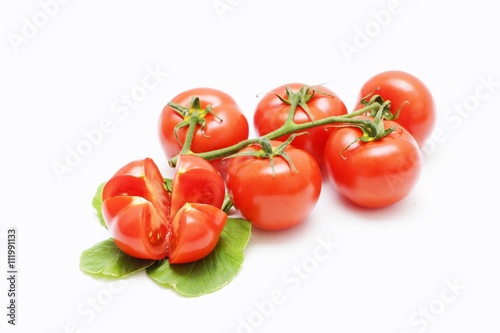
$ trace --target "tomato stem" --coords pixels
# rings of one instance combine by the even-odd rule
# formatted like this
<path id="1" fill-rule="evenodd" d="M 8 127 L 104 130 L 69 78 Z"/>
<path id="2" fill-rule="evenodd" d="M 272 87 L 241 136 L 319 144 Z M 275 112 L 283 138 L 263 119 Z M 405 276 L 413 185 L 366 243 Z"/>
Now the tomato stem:
<path id="1" fill-rule="evenodd" d="M 230 210 L 234 205 L 230 198 L 228 194 L 226 192 L 224 200 L 222 207 L 222 210 L 228 215 Z"/>
<path id="2" fill-rule="evenodd" d="M 269 159 L 270 166 L 272 171 L 271 175 L 273 179 L 275 177 L 274 162 L 274 158 L 278 156 L 282 157 L 288 164 L 290 168 L 291 172 L 298 172 L 292 161 L 288 155 L 285 150 L 290 144 L 296 136 L 301 135 L 307 134 L 307 132 L 300 133 L 295 133 L 291 134 L 289 138 L 284 142 L 277 147 L 273 147 L 269 139 L 264 137 L 260 138 L 258 142 L 253 144 L 261 146 L 259 150 L 250 150 L 236 153 L 231 155 L 224 158 L 224 160 L 226 159 L 244 156 L 251 156 L 257 158 L 265 159 Z"/>
<path id="3" fill-rule="evenodd" d="M 309 86 L 304 85 L 299 91 L 299 92 L 295 93 L 287 87 L 286 90 L 286 94 L 287 100 L 277 95 L 280 100 L 290 105 L 290 107 L 286 121 L 284 125 L 290 124 L 294 123 L 294 118 L 296 110 L 299 105 L 304 111 L 312 123 L 314 119 L 306 103 L 311 99 L 315 92 L 308 87 Z"/>
<path id="4" fill-rule="evenodd" d="M 196 109 L 195 97 L 190 104 L 191 111 L 189 108 L 190 115 L 189 128 L 181 153 L 186 153 L 193 154 L 202 158 L 209 160 L 224 158 L 234 155 L 247 146 L 254 144 L 260 144 L 265 140 L 271 140 L 279 138 L 283 136 L 304 131 L 311 128 L 324 125 L 343 126 L 352 126 L 360 128 L 364 134 L 356 141 L 361 141 L 365 142 L 377 140 L 385 136 L 394 130 L 389 129 L 384 131 L 383 118 L 393 116 L 389 110 L 390 102 L 383 100 L 380 96 L 376 95 L 372 96 L 369 101 L 363 100 L 363 107 L 348 114 L 337 116 L 332 116 L 325 118 L 314 120 L 310 115 L 310 121 L 303 123 L 295 123 L 293 119 L 298 106 L 304 107 L 311 96 L 309 88 L 304 86 L 297 94 L 287 90 L 287 99 L 279 98 L 284 102 L 290 105 L 290 110 L 286 121 L 281 127 L 265 135 L 255 138 L 247 139 L 228 147 L 206 152 L 195 153 L 190 150 L 191 144 L 198 124 L 200 124 L 198 113 Z M 169 160 L 169 165 L 175 167 L 178 156 L 175 156 Z M 374 120 L 356 117 L 366 114 L 376 117 Z"/>
<path id="5" fill-rule="evenodd" d="M 191 148 L 192 143 L 197 126 L 200 121 L 199 113 L 201 109 L 200 100 L 196 97 L 190 100 L 189 106 L 187 110 L 190 115 L 185 117 L 185 121 L 180 124 L 187 123 L 188 125 L 188 131 L 185 138 L 185 141 L 182 147 L 180 154 L 188 154 L 192 153 Z M 204 124 L 202 123 L 201 125 L 203 129 Z M 175 130 L 178 130 L 177 125 Z"/>

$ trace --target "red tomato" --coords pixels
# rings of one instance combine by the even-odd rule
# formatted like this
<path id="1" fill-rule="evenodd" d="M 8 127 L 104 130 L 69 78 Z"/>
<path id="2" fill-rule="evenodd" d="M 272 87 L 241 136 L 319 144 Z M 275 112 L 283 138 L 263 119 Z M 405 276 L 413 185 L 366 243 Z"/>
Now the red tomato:
<path id="1" fill-rule="evenodd" d="M 104 185 L 102 197 L 103 201 L 102 210 L 103 217 L 116 245 L 123 251 L 131 256 L 144 259 L 162 259 L 168 254 L 169 232 L 169 218 L 168 213 L 170 205 L 169 195 L 163 185 L 163 178 L 156 165 L 149 157 L 145 159 L 132 162 L 121 169 Z"/>
<path id="2" fill-rule="evenodd" d="M 395 203 L 406 197 L 416 185 L 421 171 L 422 161 L 421 153 L 415 140 L 409 132 L 393 121 L 384 121 L 385 129 L 396 126 L 396 130 L 380 140 L 365 143 L 359 142 L 350 145 L 363 134 L 360 129 L 353 127 L 345 127 L 336 129 L 327 142 L 325 148 L 325 164 L 328 177 L 333 186 L 340 194 L 358 205 L 369 208 L 384 207 Z"/>
<path id="3" fill-rule="evenodd" d="M 192 262 L 201 259 L 209 254 L 216 246 L 222 231 L 228 218 L 228 216 L 220 209 L 210 205 L 193 203 L 186 203 L 177 213 L 172 223 L 172 241 L 170 247 L 169 262 L 175 264 Z"/>
<path id="4" fill-rule="evenodd" d="M 434 128 L 436 120 L 436 112 L 433 98 L 429 90 L 421 80 L 414 76 L 408 73 L 400 71 L 386 71 L 378 74 L 369 79 L 362 87 L 359 96 L 359 100 L 373 92 L 379 95 L 385 100 L 391 101 L 391 111 L 394 113 L 402 106 L 399 116 L 395 121 L 407 129 L 417 142 L 420 148 L 424 145 Z M 375 91 L 376 87 L 379 90 Z M 357 106 L 362 108 L 362 105 Z"/>
<path id="5" fill-rule="evenodd" d="M 269 159 L 250 156 L 240 156 L 232 158 L 228 164 L 227 187 L 229 195 L 234 205 L 245 218 L 251 221 L 253 225 L 261 229 L 274 230 L 288 228 L 304 221 L 314 208 L 320 195 L 322 180 L 321 172 L 317 163 L 311 155 L 305 151 L 288 146 L 285 150 L 297 171 L 293 171 L 288 162 L 281 156 L 274 157 L 274 173 Z M 260 145 L 252 145 L 242 150 L 242 152 L 257 151 L 261 150 Z M 271 141 L 273 147 L 279 146 L 283 142 Z"/>
<path id="6" fill-rule="evenodd" d="M 296 93 L 306 85 L 299 83 L 292 83 L 277 87 L 260 100 L 257 106 L 254 116 L 254 125 L 256 130 L 259 135 L 265 135 L 279 128 L 284 124 L 289 112 L 290 105 L 277 98 L 276 94 L 282 98 L 288 100 L 286 89 L 287 87 Z M 322 86 L 309 87 L 309 93 L 305 96 L 315 93 L 306 103 L 314 120 L 335 116 L 346 114 L 347 110 L 344 104 L 338 96 L 330 90 Z M 294 147 L 307 151 L 314 157 L 321 167 L 323 164 L 323 156 L 324 146 L 332 130 L 323 126 L 318 126 L 306 131 L 310 134 L 296 137 L 293 142 Z M 294 123 L 303 123 L 311 121 L 308 115 L 300 105 L 296 111 L 294 118 Z M 284 141 L 290 136 L 289 135 L 278 138 L 279 141 Z"/>
<path id="7" fill-rule="evenodd" d="M 225 187 L 222 177 L 210 163 L 199 157 L 180 154 L 172 183 L 172 190 L 169 194 L 164 185 L 164 180 L 157 166 L 150 158 L 134 161 L 121 168 L 104 186 L 102 196 L 103 202 L 102 211 L 104 219 L 116 245 L 124 252 L 133 257 L 160 260 L 168 256 L 172 263 L 177 263 L 197 260 L 206 255 L 215 247 L 228 216 L 221 210 L 225 195 Z"/>
<path id="8" fill-rule="evenodd" d="M 225 196 L 225 185 L 221 176 L 215 168 L 207 161 L 199 157 L 190 155 L 180 155 L 176 167 L 175 173 L 172 184 L 172 193 L 171 216 L 174 217 L 178 210 L 186 203 L 195 203 L 208 204 L 221 209 Z"/>
<path id="9" fill-rule="evenodd" d="M 248 138 L 249 132 L 248 121 L 232 97 L 221 91 L 209 88 L 197 88 L 185 91 L 173 98 L 171 102 L 187 108 L 193 97 L 199 97 L 203 110 L 210 106 L 214 114 L 207 113 L 203 116 L 205 123 L 203 129 L 199 124 L 191 146 L 191 150 L 197 153 L 209 151 L 227 147 L 235 144 Z M 161 113 L 159 121 L 159 135 L 162 146 L 168 158 L 172 158 L 180 152 L 182 147 L 179 141 L 184 143 L 189 126 L 182 127 L 177 132 L 178 139 L 175 135 L 175 127 L 184 121 L 189 119 L 189 113 L 182 115 L 167 104 Z M 218 159 L 210 162 L 222 173 L 225 169 L 225 166 Z"/>

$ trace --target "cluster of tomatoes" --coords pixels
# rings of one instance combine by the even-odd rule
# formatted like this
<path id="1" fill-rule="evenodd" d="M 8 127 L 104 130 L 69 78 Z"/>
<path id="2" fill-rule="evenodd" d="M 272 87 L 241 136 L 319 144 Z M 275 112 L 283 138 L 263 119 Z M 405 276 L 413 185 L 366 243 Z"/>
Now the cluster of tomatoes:
<path id="1" fill-rule="evenodd" d="M 433 98 L 425 85 L 415 76 L 399 71 L 389 71 L 374 76 L 362 86 L 357 111 L 370 104 L 365 97 L 375 95 L 383 101 L 391 101 L 377 110 L 350 117 L 346 107 L 339 96 L 324 86 L 309 86 L 296 83 L 280 86 L 266 94 L 259 102 L 254 113 L 253 124 L 259 137 L 249 140 L 249 122 L 233 98 L 221 91 L 209 88 L 199 88 L 186 91 L 174 97 L 161 112 L 158 130 L 161 143 L 167 157 L 175 169 L 172 181 L 166 181 L 155 163 L 149 158 L 132 162 L 118 171 L 104 186 L 102 211 L 104 219 L 118 247 L 131 256 L 148 259 L 169 259 L 170 263 L 183 263 L 195 261 L 209 254 L 216 245 L 227 220 L 228 207 L 232 206 L 256 227 L 268 230 L 276 230 L 288 228 L 304 221 L 314 208 L 321 193 L 323 172 L 340 194 L 360 206 L 374 208 L 389 206 L 405 198 L 417 183 L 422 165 L 421 148 L 433 130 L 435 119 Z M 383 134 L 371 137 L 363 126 L 368 121 Z M 298 123 L 312 125 L 303 131 L 292 131 Z M 382 108 L 389 107 L 395 112 L 382 114 Z M 316 125 L 321 119 L 330 121 Z M 397 113 L 398 117 L 386 118 Z"/>

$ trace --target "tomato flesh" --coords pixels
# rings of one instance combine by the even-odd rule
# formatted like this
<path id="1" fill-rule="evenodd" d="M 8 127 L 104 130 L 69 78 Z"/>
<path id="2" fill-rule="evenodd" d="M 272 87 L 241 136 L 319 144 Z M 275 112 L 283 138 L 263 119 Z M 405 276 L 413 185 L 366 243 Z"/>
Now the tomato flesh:
<path id="1" fill-rule="evenodd" d="M 133 161 L 122 168 L 104 185 L 102 198 L 103 202 L 102 211 L 104 219 L 116 245 L 123 251 L 131 256 L 143 259 L 163 259 L 168 255 L 169 231 L 169 217 L 170 197 L 163 185 L 163 178 L 158 168 L 151 158 Z"/>
<path id="2" fill-rule="evenodd" d="M 179 209 L 186 203 L 197 203 L 208 204 L 216 207 L 221 208 L 225 197 L 225 186 L 222 177 L 215 168 L 207 161 L 199 157 L 190 155 L 179 155 L 173 180 L 172 187 L 172 200 L 170 213 L 173 218 Z"/>
<path id="3" fill-rule="evenodd" d="M 225 187 L 222 177 L 210 163 L 200 157 L 188 155 L 180 155 L 172 183 L 172 193 L 169 194 L 164 185 L 164 180 L 156 164 L 149 158 L 131 162 L 119 170 L 104 186 L 102 211 L 104 219 L 116 245 L 124 252 L 135 258 L 160 260 L 168 257 L 171 263 L 183 263 L 200 259 L 212 251 L 216 244 L 228 217 L 221 209 L 225 196 Z"/>
<path id="4" fill-rule="evenodd" d="M 133 257 L 144 259 L 164 259 L 168 252 L 168 229 L 166 224 L 159 222 L 162 219 L 158 216 L 157 211 L 151 203 L 143 198 L 139 197 L 123 196 L 117 196 L 109 199 L 103 202 L 102 210 L 108 229 L 113 236 L 115 244 L 124 252 Z"/>

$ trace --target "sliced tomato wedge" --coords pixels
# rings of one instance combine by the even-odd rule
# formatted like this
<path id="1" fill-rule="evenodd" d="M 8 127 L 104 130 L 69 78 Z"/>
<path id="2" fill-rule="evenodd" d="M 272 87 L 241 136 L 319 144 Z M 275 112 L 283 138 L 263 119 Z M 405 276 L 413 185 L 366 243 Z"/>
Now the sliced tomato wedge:
<path id="1" fill-rule="evenodd" d="M 132 256 L 143 259 L 164 259 L 168 254 L 168 245 L 170 241 L 170 226 L 169 219 L 170 197 L 163 184 L 163 178 L 158 168 L 151 158 L 133 161 L 122 168 L 107 182 L 103 189 L 103 202 L 102 213 L 107 226 L 111 233 L 116 245 L 123 251 Z"/>
<path id="2" fill-rule="evenodd" d="M 222 231 L 228 218 L 227 214 L 220 209 L 211 205 L 195 203 L 186 203 L 177 213 L 172 223 L 172 234 L 169 258 L 170 263 L 175 264 L 192 262 L 203 258 L 213 251 L 216 246 Z"/>
<path id="3" fill-rule="evenodd" d="M 168 229 L 167 224 L 163 222 L 156 209 L 151 203 L 142 197 L 134 196 L 116 196 L 104 201 L 102 209 L 105 220 L 109 230 L 113 236 L 115 244 L 124 252 L 133 257 L 144 259 L 153 259 L 158 260 L 166 257 L 168 248 Z"/>
<path id="4" fill-rule="evenodd" d="M 173 219 L 177 212 L 185 203 L 198 203 L 211 205 L 218 208 L 222 207 L 225 196 L 225 186 L 222 178 L 220 174 L 211 163 L 199 157 L 190 155 L 180 155 L 178 159 L 172 184 L 172 198 L 170 214 Z"/>

